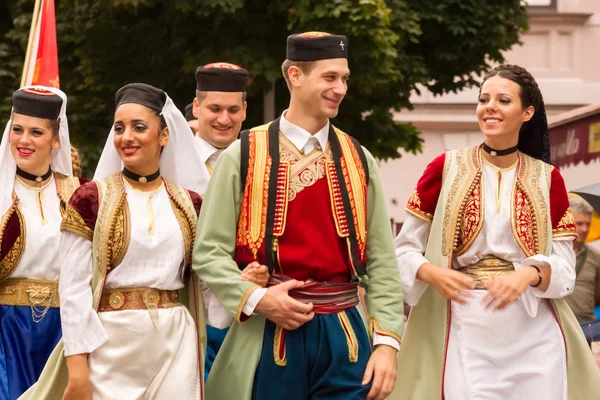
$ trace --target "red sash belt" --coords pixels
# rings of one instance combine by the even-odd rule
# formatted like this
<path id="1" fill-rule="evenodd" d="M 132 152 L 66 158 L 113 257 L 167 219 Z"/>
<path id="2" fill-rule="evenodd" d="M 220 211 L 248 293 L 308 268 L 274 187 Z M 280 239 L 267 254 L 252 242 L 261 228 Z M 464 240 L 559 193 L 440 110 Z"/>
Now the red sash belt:
<path id="1" fill-rule="evenodd" d="M 303 303 L 313 303 L 313 311 L 317 314 L 331 314 L 340 312 L 355 306 L 359 303 L 358 289 L 358 285 L 354 283 L 335 283 L 319 282 L 311 280 L 307 280 L 303 286 L 289 291 L 289 296 Z M 268 287 L 274 286 L 293 279 L 284 275 L 277 274 L 273 274 L 269 280 Z"/>

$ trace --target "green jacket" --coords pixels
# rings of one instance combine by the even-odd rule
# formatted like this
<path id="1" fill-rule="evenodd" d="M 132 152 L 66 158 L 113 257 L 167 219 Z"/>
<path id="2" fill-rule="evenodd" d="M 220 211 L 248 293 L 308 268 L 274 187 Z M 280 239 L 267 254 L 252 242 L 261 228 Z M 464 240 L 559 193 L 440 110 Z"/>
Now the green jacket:
<path id="1" fill-rule="evenodd" d="M 242 193 L 240 178 L 240 141 L 233 144 L 220 156 L 205 195 L 199 220 L 193 257 L 193 268 L 202 281 L 206 282 L 223 306 L 234 316 L 235 320 L 221 348 L 213 366 L 206 387 L 207 398 L 213 400 L 250 399 L 255 372 L 261 354 L 265 321 L 263 317 L 256 315 L 244 322 L 240 320 L 241 311 L 249 296 L 258 286 L 241 280 L 238 265 L 233 260 Z M 369 332 L 378 331 L 400 339 L 403 327 L 403 309 L 402 294 L 389 219 L 386 209 L 376 162 L 372 155 L 365 150 L 369 169 L 369 179 L 367 199 L 367 271 L 369 286 L 366 293 L 367 310 L 370 316 Z"/>

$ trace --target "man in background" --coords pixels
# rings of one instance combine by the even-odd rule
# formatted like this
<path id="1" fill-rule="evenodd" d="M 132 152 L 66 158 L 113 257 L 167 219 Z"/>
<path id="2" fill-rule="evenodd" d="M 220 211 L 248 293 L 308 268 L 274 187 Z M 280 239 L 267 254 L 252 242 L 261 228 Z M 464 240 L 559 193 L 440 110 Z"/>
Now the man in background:
<path id="1" fill-rule="evenodd" d="M 595 320 L 594 308 L 600 304 L 600 254 L 594 249 L 585 244 L 586 239 L 589 231 L 593 213 L 593 208 L 584 200 L 578 197 L 570 198 L 570 203 L 573 211 L 578 234 L 579 236 L 573 243 L 574 250 L 576 254 L 576 278 L 575 287 L 573 293 L 565 298 L 579 322 Z"/>

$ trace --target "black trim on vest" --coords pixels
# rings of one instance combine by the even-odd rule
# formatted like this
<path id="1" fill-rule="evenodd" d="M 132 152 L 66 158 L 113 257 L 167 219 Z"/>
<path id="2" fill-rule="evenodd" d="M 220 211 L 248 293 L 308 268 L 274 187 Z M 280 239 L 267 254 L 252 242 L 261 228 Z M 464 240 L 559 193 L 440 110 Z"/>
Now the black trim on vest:
<path id="1" fill-rule="evenodd" d="M 266 221 L 265 242 L 265 257 L 266 265 L 269 269 L 269 273 L 272 274 L 275 266 L 273 248 L 273 232 L 274 224 L 277 189 L 279 167 L 280 163 L 279 140 L 279 133 L 280 119 L 278 118 L 271 123 L 268 129 L 268 149 L 271 160 L 271 166 L 270 171 Z"/>
<path id="2" fill-rule="evenodd" d="M 273 249 L 273 231 L 277 190 L 277 184 L 280 161 L 279 142 L 279 133 L 280 119 L 278 118 L 269 125 L 268 132 L 269 154 L 272 160 L 270 171 L 267 211 L 266 229 L 264 245 L 265 253 L 265 264 L 269 269 L 269 273 L 273 272 L 275 265 Z M 352 262 L 359 276 L 367 275 L 366 264 L 359 263 L 358 247 L 354 222 L 348 192 L 344 178 L 341 164 L 342 154 L 341 147 L 333 126 L 330 124 L 329 139 L 344 205 L 344 209 L 347 219 L 351 249 Z M 242 194 L 245 190 L 247 178 L 249 158 L 249 130 L 245 130 L 240 133 L 241 157 L 240 170 L 241 186 Z M 367 159 L 362 147 L 356 139 L 350 137 L 359 157 L 366 175 L 367 186 L 369 181 L 369 171 Z M 237 264 L 240 270 L 244 269 L 247 265 Z"/>
<path id="3" fill-rule="evenodd" d="M 341 162 L 343 155 L 338 138 L 332 125 L 330 125 L 329 138 L 333 159 L 335 166 L 345 213 L 348 229 L 350 242 L 351 252 L 350 256 L 356 272 L 359 276 L 363 276 L 367 274 L 366 265 L 359 262 L 358 247 L 356 231 L 348 191 L 344 177 Z M 359 145 L 356 150 L 361 149 L 363 149 Z M 363 162 L 363 169 L 365 166 Z"/>
<path id="4" fill-rule="evenodd" d="M 241 189 L 242 194 L 245 189 L 246 182 L 248 169 L 249 157 L 249 130 L 244 130 L 240 132 L 240 138 L 241 154 L 240 167 Z"/>

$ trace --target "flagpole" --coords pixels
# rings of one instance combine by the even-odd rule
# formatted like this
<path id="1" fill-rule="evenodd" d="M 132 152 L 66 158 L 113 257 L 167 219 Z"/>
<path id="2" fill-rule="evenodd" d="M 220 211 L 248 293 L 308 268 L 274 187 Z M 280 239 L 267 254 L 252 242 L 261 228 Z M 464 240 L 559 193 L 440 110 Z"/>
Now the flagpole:
<path id="1" fill-rule="evenodd" d="M 25 60 L 23 67 L 23 71 L 22 76 L 20 88 L 24 86 L 26 81 L 29 68 L 29 64 L 31 60 L 32 54 L 32 47 L 35 35 L 35 32 L 37 28 L 38 20 L 40 12 L 40 6 L 41 0 L 35 0 L 34 8 L 32 16 L 32 22 L 29 36 L 28 43 Z"/>

